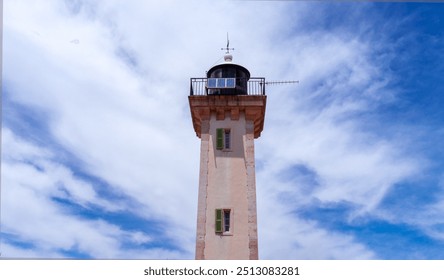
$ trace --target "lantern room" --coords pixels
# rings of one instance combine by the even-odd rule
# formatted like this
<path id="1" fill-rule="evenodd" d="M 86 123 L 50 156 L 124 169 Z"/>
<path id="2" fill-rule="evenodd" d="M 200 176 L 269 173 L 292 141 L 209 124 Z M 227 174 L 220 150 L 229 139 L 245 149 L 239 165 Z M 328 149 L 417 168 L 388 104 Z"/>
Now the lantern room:
<path id="1" fill-rule="evenodd" d="M 208 95 L 248 95 L 248 81 L 250 78 L 250 72 L 244 67 L 240 65 L 232 63 L 232 58 L 231 54 L 226 54 L 224 58 L 226 62 L 212 67 L 207 73 L 207 83 Z"/>

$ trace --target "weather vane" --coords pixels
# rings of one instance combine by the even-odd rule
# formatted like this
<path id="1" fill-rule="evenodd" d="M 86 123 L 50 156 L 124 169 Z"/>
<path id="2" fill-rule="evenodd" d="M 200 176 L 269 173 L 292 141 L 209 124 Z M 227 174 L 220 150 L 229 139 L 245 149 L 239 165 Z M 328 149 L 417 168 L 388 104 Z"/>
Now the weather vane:
<path id="1" fill-rule="evenodd" d="M 221 50 L 226 50 L 226 54 L 229 54 L 230 50 L 234 50 L 234 48 L 229 48 L 229 36 L 227 31 L 227 44 L 226 48 L 221 48 Z"/>

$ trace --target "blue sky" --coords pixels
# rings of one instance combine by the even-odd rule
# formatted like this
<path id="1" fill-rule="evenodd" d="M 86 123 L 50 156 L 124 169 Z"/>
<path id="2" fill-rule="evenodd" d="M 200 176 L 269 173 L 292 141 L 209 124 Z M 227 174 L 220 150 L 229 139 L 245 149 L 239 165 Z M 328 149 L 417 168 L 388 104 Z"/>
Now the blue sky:
<path id="1" fill-rule="evenodd" d="M 5 0 L 3 6 L 2 142 L 1 197 L 1 256 L 19 258 L 60 258 L 193 259 L 194 255 L 200 141 L 193 131 L 187 99 L 190 77 L 203 77 L 206 71 L 222 58 L 228 31 L 235 62 L 248 68 L 253 76 L 264 76 L 268 80 L 300 80 L 296 85 L 270 85 L 267 89 L 268 100 L 264 131 L 255 144 L 259 227 L 259 250 L 261 259 L 444 259 L 444 149 L 440 142 L 444 136 L 443 87 L 444 65 L 444 5 L 437 3 L 419 3 L 264 1 L 64 1 L 60 0 L 18 1 Z"/>

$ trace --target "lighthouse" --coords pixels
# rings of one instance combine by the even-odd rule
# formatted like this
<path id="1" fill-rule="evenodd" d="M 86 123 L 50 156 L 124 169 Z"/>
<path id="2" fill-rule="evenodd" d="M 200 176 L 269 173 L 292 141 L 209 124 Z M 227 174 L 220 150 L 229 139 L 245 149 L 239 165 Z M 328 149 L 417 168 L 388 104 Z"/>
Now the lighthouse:
<path id="1" fill-rule="evenodd" d="M 201 140 L 197 222 L 195 259 L 235 259 L 239 260 L 258 259 L 258 240 L 255 169 L 254 140 L 260 136 L 263 129 L 266 103 L 265 86 L 265 78 L 255 78 L 250 76 L 249 70 L 240 65 L 233 63 L 233 58 L 227 46 L 227 52 L 224 57 L 224 62 L 214 66 L 207 71 L 206 77 L 200 78 L 191 78 L 190 87 L 189 103 L 194 131 Z"/>

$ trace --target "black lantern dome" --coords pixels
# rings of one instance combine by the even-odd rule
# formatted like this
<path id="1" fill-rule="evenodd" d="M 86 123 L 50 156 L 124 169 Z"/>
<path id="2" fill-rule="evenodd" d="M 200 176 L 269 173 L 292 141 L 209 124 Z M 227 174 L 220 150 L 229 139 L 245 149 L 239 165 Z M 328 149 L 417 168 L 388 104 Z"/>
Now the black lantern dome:
<path id="1" fill-rule="evenodd" d="M 240 65 L 232 63 L 232 55 L 228 53 L 224 56 L 225 63 L 213 66 L 207 73 L 207 86 L 209 95 L 247 95 L 247 85 L 250 78 L 250 72 L 244 67 Z"/>

